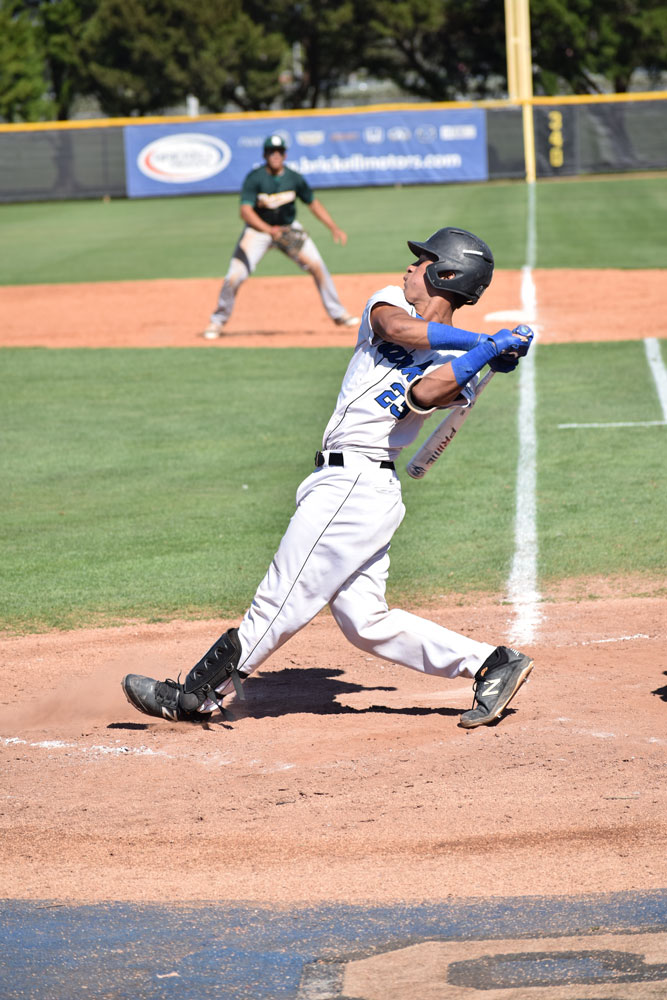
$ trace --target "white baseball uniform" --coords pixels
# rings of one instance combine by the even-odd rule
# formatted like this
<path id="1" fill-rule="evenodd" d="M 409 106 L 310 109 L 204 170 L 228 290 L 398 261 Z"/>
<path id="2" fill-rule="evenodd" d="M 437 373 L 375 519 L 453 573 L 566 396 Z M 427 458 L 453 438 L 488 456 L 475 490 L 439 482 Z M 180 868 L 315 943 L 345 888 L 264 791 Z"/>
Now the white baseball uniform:
<path id="1" fill-rule="evenodd" d="M 298 487 L 295 512 L 273 560 L 238 629 L 242 653 L 237 669 L 248 675 L 328 604 L 338 625 L 350 642 L 367 652 L 429 674 L 472 677 L 496 647 L 466 637 L 406 611 L 388 608 L 385 598 L 390 543 L 405 514 L 399 478 L 389 464 L 416 438 L 427 415 L 415 413 L 405 405 L 405 394 L 411 382 L 426 371 L 452 360 L 462 352 L 402 348 L 373 333 L 370 312 L 378 302 L 398 306 L 414 317 L 416 313 L 398 286 L 389 286 L 375 293 L 367 302 L 361 322 L 356 347 L 343 380 L 336 407 L 323 435 L 321 463 Z M 465 406 L 474 396 L 474 380 L 462 389 Z M 223 695 L 232 689 L 229 681 L 218 690 Z M 204 712 L 214 707 L 209 700 L 200 707 Z"/>

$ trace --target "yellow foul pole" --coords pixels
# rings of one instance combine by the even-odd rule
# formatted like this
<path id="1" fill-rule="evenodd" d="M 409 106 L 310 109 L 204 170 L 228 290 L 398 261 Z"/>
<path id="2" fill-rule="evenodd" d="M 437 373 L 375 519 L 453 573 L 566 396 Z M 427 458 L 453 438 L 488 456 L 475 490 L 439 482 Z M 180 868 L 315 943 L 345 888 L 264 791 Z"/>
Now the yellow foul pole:
<path id="1" fill-rule="evenodd" d="M 522 103 L 524 150 L 526 181 L 532 184 L 536 178 L 536 167 L 532 100 L 533 96 L 532 79 L 532 58 L 530 30 L 529 0 L 505 0 L 506 40 L 508 79 L 508 91 L 510 99 Z"/>
<path id="2" fill-rule="evenodd" d="M 507 61 L 508 95 L 511 101 L 519 101 L 519 92 L 517 62 L 518 36 L 515 21 L 515 10 L 516 0 L 505 0 L 506 57 Z"/>

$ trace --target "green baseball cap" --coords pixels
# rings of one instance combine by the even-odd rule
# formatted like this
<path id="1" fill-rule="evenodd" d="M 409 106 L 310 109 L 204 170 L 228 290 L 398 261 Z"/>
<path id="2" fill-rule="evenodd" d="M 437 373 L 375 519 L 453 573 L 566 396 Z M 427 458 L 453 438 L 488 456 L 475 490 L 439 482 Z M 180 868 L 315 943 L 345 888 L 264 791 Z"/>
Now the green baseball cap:
<path id="1" fill-rule="evenodd" d="M 275 134 L 271 134 L 264 142 L 263 149 L 265 153 L 267 152 L 279 150 L 284 151 L 286 150 L 286 144 L 282 136 Z"/>

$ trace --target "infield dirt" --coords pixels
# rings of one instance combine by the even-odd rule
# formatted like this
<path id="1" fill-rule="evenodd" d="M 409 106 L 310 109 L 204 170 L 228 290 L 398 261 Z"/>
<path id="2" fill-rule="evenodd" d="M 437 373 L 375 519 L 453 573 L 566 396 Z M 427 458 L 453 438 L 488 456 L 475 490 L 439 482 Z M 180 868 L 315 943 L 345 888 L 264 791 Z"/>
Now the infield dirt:
<path id="1" fill-rule="evenodd" d="M 0 639 L 3 683 L 0 729 L 4 781 L 0 811 L 0 896 L 14 899 L 307 902 L 441 900 L 453 896 L 543 895 L 656 888 L 667 885 L 667 614 L 663 580 L 569 580 L 544 596 L 538 640 L 526 650 L 536 659 L 532 676 L 499 724 L 467 732 L 457 726 L 458 716 L 472 703 L 470 682 L 438 680 L 370 657 L 347 644 L 326 610 L 285 646 L 246 683 L 247 702 L 232 704 L 233 721 L 191 726 L 146 719 L 125 703 L 119 680 L 131 670 L 163 677 L 185 672 L 227 625 L 227 621 L 174 622 Z M 128 346 L 353 345 L 354 332 L 338 330 L 327 321 L 308 278 L 253 278 L 245 288 L 225 339 L 210 345 L 196 337 L 216 296 L 218 281 L 130 283 L 0 289 L 6 324 L 0 342 L 6 346 Z M 661 325 L 647 310 L 654 294 L 652 279 L 643 293 L 629 272 L 593 272 L 595 313 L 575 319 L 556 310 L 583 272 L 536 272 L 543 342 L 655 336 Z M 502 594 L 475 595 L 473 599 L 452 594 L 420 612 L 447 626 L 488 642 L 506 642 L 511 611 Z M 500 273 L 494 294 L 467 315 L 481 329 L 498 328 L 482 317 L 519 298 L 520 273 Z M 396 275 L 336 278 L 347 307 L 359 311 L 368 294 Z M 641 327 L 629 331 L 617 318 L 619 295 L 641 299 Z M 292 287 L 299 305 L 283 316 L 286 286 Z"/>
<path id="2" fill-rule="evenodd" d="M 206 326 L 216 301 L 221 281 L 210 279 L 155 280 L 151 281 L 0 287 L 0 311 L 3 317 L 0 346 L 113 347 L 352 346 L 357 332 L 336 327 L 325 314 L 311 277 L 298 275 L 293 277 L 252 277 L 240 291 L 237 303 L 222 340 L 210 342 L 197 337 Z M 655 278 L 663 272 L 606 270 L 534 270 L 539 306 L 539 335 L 542 343 L 637 339 L 665 332 L 663 283 Z M 512 320 L 485 319 L 521 302 L 521 271 L 498 271 L 480 303 L 457 314 L 468 328 L 491 333 Z M 336 275 L 336 286 L 348 311 L 359 316 L 369 295 L 388 284 L 401 284 L 401 274 Z"/>

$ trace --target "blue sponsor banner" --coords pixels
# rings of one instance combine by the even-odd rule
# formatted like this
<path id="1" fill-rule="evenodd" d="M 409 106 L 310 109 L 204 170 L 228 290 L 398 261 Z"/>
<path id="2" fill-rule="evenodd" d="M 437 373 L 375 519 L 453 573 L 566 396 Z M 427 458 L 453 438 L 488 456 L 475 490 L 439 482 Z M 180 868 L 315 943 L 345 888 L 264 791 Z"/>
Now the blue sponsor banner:
<path id="1" fill-rule="evenodd" d="M 238 192 L 248 171 L 262 163 L 262 143 L 269 134 L 278 133 L 285 139 L 288 149 L 287 164 L 304 175 L 314 188 L 478 181 L 488 180 L 485 110 L 481 109 L 424 110 L 412 109 L 347 114 L 298 116 L 125 126 L 124 132 L 127 187 L 129 197 Z"/>

